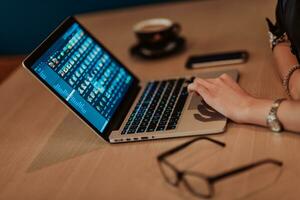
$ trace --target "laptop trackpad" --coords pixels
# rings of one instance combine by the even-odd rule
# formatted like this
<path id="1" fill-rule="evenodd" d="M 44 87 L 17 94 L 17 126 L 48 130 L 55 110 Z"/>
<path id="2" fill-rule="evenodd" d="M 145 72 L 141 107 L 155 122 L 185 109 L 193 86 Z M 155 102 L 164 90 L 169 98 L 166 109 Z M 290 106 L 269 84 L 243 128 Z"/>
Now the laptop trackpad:
<path id="1" fill-rule="evenodd" d="M 189 133 L 193 132 L 197 134 L 203 134 L 216 133 L 223 132 L 226 124 L 226 119 L 224 116 L 217 112 L 203 101 L 201 97 L 196 94 L 194 94 L 188 99 L 190 99 L 185 110 L 184 111 L 180 119 L 180 121 L 176 130 L 177 131 L 183 133 Z"/>
<path id="2" fill-rule="evenodd" d="M 194 93 L 192 96 L 190 103 L 188 107 L 188 110 L 197 110 L 196 114 L 195 112 L 194 115 L 195 119 L 196 119 L 199 121 L 205 122 L 212 121 L 223 120 L 225 117 L 221 114 L 219 113 L 207 104 L 204 101 L 201 96 L 198 95 Z"/>

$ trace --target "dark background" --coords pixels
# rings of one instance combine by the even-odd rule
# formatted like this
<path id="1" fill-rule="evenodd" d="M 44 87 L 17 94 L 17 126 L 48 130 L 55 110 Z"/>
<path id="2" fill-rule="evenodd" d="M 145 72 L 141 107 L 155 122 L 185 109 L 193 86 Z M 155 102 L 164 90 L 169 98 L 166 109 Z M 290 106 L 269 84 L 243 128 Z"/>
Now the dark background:
<path id="1" fill-rule="evenodd" d="M 66 16 L 82 13 L 93 11 L 98 11 L 147 4 L 170 2 L 175 0 L 6 0 L 1 2 L 0 7 L 0 55 L 17 54 L 25 54 L 31 52 Z"/>

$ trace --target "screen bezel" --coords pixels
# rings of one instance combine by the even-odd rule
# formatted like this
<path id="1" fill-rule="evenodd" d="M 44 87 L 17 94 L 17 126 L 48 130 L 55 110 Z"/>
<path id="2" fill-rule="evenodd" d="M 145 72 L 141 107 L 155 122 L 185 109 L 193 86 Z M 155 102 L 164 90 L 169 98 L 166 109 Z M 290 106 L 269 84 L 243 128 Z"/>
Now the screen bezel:
<path id="1" fill-rule="evenodd" d="M 139 87 L 139 79 L 123 64 L 119 60 L 99 41 L 87 30 L 72 16 L 71 16 L 66 19 L 46 38 L 23 62 L 23 66 L 27 69 L 40 81 L 58 98 L 70 109 L 76 114 L 96 132 L 100 136 L 109 142 L 109 137 L 110 133 L 114 130 L 115 124 L 119 122 L 118 115 L 118 110 L 124 110 L 125 112 L 130 110 L 123 107 L 130 105 L 130 102 L 126 101 L 129 99 L 132 100 L 134 95 L 136 95 L 136 91 Z M 120 103 L 108 124 L 106 126 L 103 132 L 101 132 L 91 123 L 79 112 L 75 109 L 61 96 L 45 81 L 32 69 L 33 64 L 51 47 L 56 40 L 63 35 L 73 23 L 78 23 L 81 28 L 100 46 L 120 65 L 133 77 L 132 83 L 127 92 Z"/>

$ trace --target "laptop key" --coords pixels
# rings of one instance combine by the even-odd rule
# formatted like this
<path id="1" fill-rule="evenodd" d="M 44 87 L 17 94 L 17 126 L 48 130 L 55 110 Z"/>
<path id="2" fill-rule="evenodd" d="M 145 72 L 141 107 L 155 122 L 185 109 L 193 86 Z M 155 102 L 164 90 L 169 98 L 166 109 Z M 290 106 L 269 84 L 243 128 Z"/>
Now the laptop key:
<path id="1" fill-rule="evenodd" d="M 168 125 L 166 128 L 166 130 L 169 130 L 176 129 L 176 125 Z"/>
<path id="2" fill-rule="evenodd" d="M 158 126 L 156 129 L 156 131 L 161 131 L 165 130 L 165 126 Z"/>
<path id="3" fill-rule="evenodd" d="M 185 86 L 182 90 L 177 102 L 170 119 L 168 124 L 167 126 L 167 130 L 174 129 L 175 129 L 182 112 L 184 105 L 188 96 L 187 89 Z"/>
<path id="4" fill-rule="evenodd" d="M 127 132 L 127 134 L 131 134 L 135 133 L 135 130 L 133 129 L 129 129 Z"/>
<path id="5" fill-rule="evenodd" d="M 135 132 L 138 133 L 142 133 L 146 131 L 146 128 L 142 128 L 140 129 L 139 129 Z"/>
<path id="6" fill-rule="evenodd" d="M 175 79 L 158 82 L 159 81 L 153 82 L 145 89 L 144 93 L 139 101 L 138 106 L 134 110 L 127 123 L 122 132 L 124 134 L 138 133 L 169 130 L 175 129 L 178 121 L 180 117 L 184 104 L 187 98 L 187 92 L 186 88 L 182 88 L 182 86 L 185 81 L 186 80 L 181 78 L 176 80 Z"/>
<path id="7" fill-rule="evenodd" d="M 151 127 L 149 126 L 146 130 L 146 132 L 151 132 L 155 131 L 155 127 Z"/>

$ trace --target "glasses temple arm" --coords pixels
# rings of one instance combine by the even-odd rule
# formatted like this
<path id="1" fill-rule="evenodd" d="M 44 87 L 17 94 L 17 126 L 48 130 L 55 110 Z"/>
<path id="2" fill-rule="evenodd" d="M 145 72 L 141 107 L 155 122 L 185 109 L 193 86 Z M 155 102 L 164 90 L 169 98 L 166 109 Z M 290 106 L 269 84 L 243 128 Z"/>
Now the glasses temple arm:
<path id="1" fill-rule="evenodd" d="M 163 153 L 157 156 L 158 160 L 160 160 L 167 156 L 171 155 L 185 148 L 191 144 L 199 140 L 203 140 L 202 139 L 210 141 L 218 145 L 223 147 L 227 145 L 226 144 L 222 142 L 206 137 L 200 137 L 196 138 L 180 145 Z"/>
<path id="2" fill-rule="evenodd" d="M 272 164 L 279 166 L 281 166 L 284 164 L 280 161 L 271 159 L 267 159 L 265 160 L 258 161 L 256 162 L 251 164 L 245 165 L 241 167 L 224 172 L 211 177 L 208 177 L 209 182 L 211 182 L 211 183 L 219 181 L 219 180 L 227 178 L 236 174 L 238 174 L 248 170 L 259 166 L 265 164 L 269 163 Z"/>

